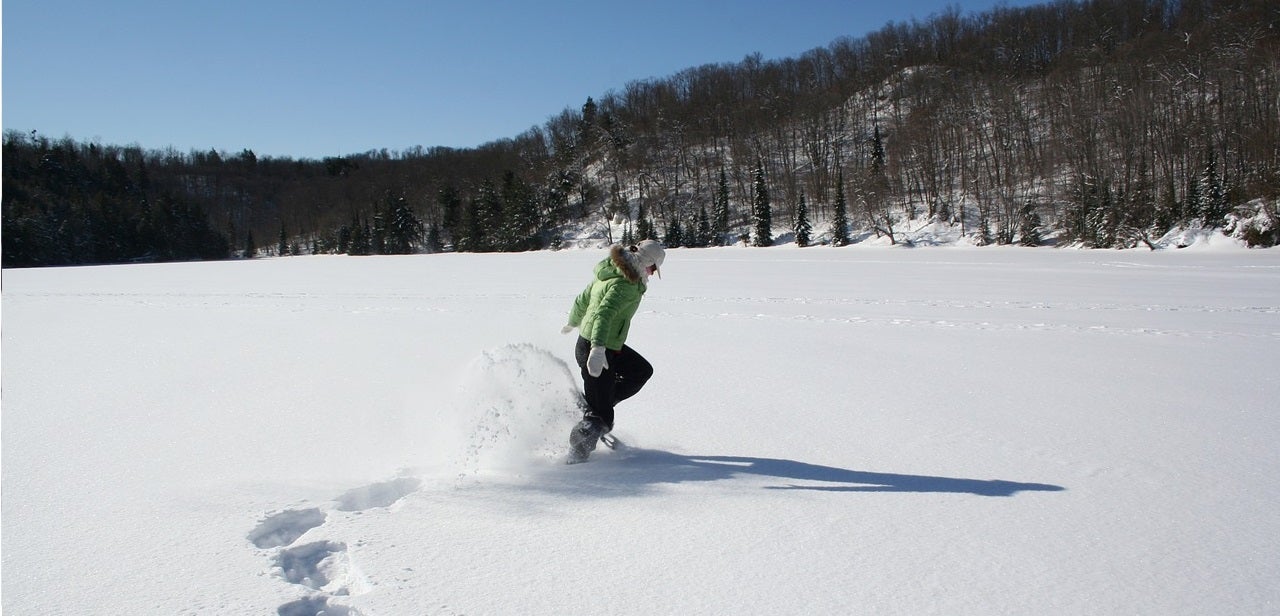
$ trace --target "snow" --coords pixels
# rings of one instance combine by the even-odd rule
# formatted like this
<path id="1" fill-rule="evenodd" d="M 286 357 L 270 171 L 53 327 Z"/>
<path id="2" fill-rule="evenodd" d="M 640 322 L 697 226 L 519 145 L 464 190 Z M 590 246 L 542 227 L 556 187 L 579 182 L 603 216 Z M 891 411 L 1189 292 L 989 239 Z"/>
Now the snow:
<path id="1" fill-rule="evenodd" d="M 558 332 L 601 251 L 306 258 L 5 271 L 3 291 L 3 610 L 12 614 L 561 614 L 587 612 L 618 614 L 1259 614 L 1280 612 L 1280 425 L 1275 350 L 1280 339 L 1280 252 L 1218 245 L 1177 251 L 874 247 L 671 250 L 637 315 L 630 341 L 657 369 L 647 389 L 618 407 L 617 434 L 628 447 L 598 451 L 587 465 L 562 464 L 578 381 L 570 337 Z"/>

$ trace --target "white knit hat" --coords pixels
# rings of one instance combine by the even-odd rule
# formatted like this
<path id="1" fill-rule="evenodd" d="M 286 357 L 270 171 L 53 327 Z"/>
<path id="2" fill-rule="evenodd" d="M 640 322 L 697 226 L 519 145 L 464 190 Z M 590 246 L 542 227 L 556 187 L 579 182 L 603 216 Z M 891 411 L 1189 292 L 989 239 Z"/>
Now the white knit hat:
<path id="1" fill-rule="evenodd" d="M 660 269 L 665 257 L 665 252 L 662 246 L 659 242 L 652 240 L 644 240 L 631 247 L 631 252 L 636 253 L 639 258 L 640 264 L 642 268 L 646 268 L 651 265 L 655 267 L 655 271 L 661 276 Z"/>

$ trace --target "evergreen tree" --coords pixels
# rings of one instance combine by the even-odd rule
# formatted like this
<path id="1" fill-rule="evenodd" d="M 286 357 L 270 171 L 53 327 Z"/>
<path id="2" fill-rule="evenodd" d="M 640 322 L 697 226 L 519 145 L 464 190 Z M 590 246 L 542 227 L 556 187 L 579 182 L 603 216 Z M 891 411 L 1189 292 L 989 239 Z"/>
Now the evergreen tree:
<path id="1" fill-rule="evenodd" d="M 455 186 L 451 183 L 441 188 L 437 195 L 437 201 L 441 214 L 442 221 L 440 225 L 444 233 L 454 245 L 456 249 L 461 231 L 463 208 L 462 200 Z"/>
<path id="2" fill-rule="evenodd" d="M 503 227 L 504 214 L 502 200 L 491 180 L 485 179 L 482 183 L 475 205 L 476 216 L 474 216 L 470 226 L 472 246 L 469 250 L 481 252 L 491 252 L 497 250 L 499 245 L 499 234 Z"/>
<path id="3" fill-rule="evenodd" d="M 811 233 L 812 229 L 808 219 L 807 206 L 804 193 L 802 192 L 799 197 L 799 202 L 797 208 L 795 225 L 794 228 L 796 245 L 800 247 L 807 247 L 811 242 Z"/>
<path id="4" fill-rule="evenodd" d="M 339 254 L 349 254 L 351 247 L 353 235 L 352 226 L 348 224 L 344 224 L 339 228 L 336 239 L 335 251 Z"/>
<path id="5" fill-rule="evenodd" d="M 685 245 L 685 234 L 677 216 L 673 216 L 668 226 L 666 235 L 662 242 L 668 247 L 681 247 Z"/>
<path id="6" fill-rule="evenodd" d="M 424 223 L 419 219 L 403 196 L 393 196 L 389 190 L 384 197 L 384 204 L 389 210 L 385 217 L 386 223 L 384 246 L 383 254 L 411 254 L 421 240 L 424 230 Z"/>
<path id="7" fill-rule="evenodd" d="M 347 255 L 357 256 L 372 255 L 372 243 L 369 225 L 361 219 L 359 215 L 353 215 L 353 219 L 351 225 L 351 236 L 350 243 L 347 250 Z"/>
<path id="8" fill-rule="evenodd" d="M 1079 185 L 1073 192 L 1073 203 L 1067 211 L 1066 230 L 1069 238 L 1091 248 L 1107 248 L 1114 247 L 1119 239 L 1121 221 L 1109 181 L 1089 174 L 1081 177 Z"/>
<path id="9" fill-rule="evenodd" d="M 839 247 L 848 245 L 851 241 L 849 234 L 848 225 L 847 203 L 844 190 L 843 170 L 838 175 L 836 191 L 836 197 L 831 225 L 832 244 Z"/>
<path id="10" fill-rule="evenodd" d="M 878 124 L 875 124 L 872 141 L 871 166 L 870 172 L 873 178 L 885 175 L 886 155 L 883 139 Z"/>
<path id="11" fill-rule="evenodd" d="M 277 256 L 286 256 L 288 253 L 288 240 L 285 227 L 282 223 L 280 228 L 277 249 Z"/>
<path id="12" fill-rule="evenodd" d="M 426 250 L 430 253 L 436 253 L 442 250 L 442 243 L 440 225 L 434 222 L 428 226 L 426 244 Z"/>
<path id="13" fill-rule="evenodd" d="M 579 127 L 579 142 L 583 147 L 584 150 L 588 150 L 594 146 L 597 139 L 597 133 L 596 129 L 597 121 L 597 105 L 591 97 L 588 98 L 582 107 L 582 115 Z"/>
<path id="14" fill-rule="evenodd" d="M 1121 220 L 1115 196 L 1109 183 L 1105 183 L 1100 186 L 1098 206 L 1091 222 L 1091 232 L 1094 238 L 1094 247 L 1103 248 L 1113 248 L 1117 245 Z"/>
<path id="15" fill-rule="evenodd" d="M 657 240 L 656 233 L 654 224 L 647 214 L 645 206 L 642 204 L 639 208 L 634 236 L 634 240 L 637 242 L 648 239 Z"/>
<path id="16" fill-rule="evenodd" d="M 244 258 L 249 259 L 254 258 L 257 250 L 252 231 L 248 231 L 246 235 L 243 253 Z"/>
<path id="17" fill-rule="evenodd" d="M 711 228 L 711 224 L 705 204 L 700 207 L 697 221 L 695 234 L 697 247 L 707 247 L 713 244 L 715 239 L 715 235 Z"/>
<path id="18" fill-rule="evenodd" d="M 767 247 L 773 245 L 771 203 L 768 188 L 766 183 L 762 160 L 758 161 L 755 173 L 754 187 L 755 191 L 753 214 L 754 220 L 754 245 L 758 247 Z"/>
<path id="19" fill-rule="evenodd" d="M 1200 205 L 1198 209 L 1203 221 L 1206 226 L 1221 226 L 1225 217 L 1229 212 L 1227 193 L 1218 169 L 1217 157 L 1212 148 L 1208 148 L 1206 154 L 1206 162 L 1199 180 L 1199 192 Z"/>
<path id="20" fill-rule="evenodd" d="M 992 245 L 995 241 L 995 236 L 992 231 L 991 222 L 992 218 L 991 214 L 992 208 L 986 202 L 980 201 L 978 205 L 978 245 L 983 246 Z"/>
<path id="21" fill-rule="evenodd" d="M 534 250 L 540 247 L 538 235 L 540 228 L 538 210 L 535 194 L 521 178 L 511 171 L 506 171 L 504 175 L 502 188 L 503 214 L 505 218 L 501 232 L 502 236 L 498 242 L 500 250 L 515 251 Z"/>
<path id="22" fill-rule="evenodd" d="M 886 167 L 886 154 L 880 129 L 877 123 L 871 143 L 872 149 L 869 169 L 865 173 L 861 189 L 861 196 L 865 210 L 865 214 L 876 232 L 885 234 L 889 237 L 891 244 L 897 244 L 894 229 L 895 216 L 889 204 L 891 189 Z M 989 225 L 984 225 L 984 229 L 989 229 Z M 983 237 L 990 236 L 986 232 Z"/>
<path id="23" fill-rule="evenodd" d="M 1035 205 L 1032 199 L 1028 198 L 1021 211 L 1019 230 L 1020 239 L 1019 242 L 1021 246 L 1034 247 L 1039 246 L 1043 241 L 1043 237 L 1041 231 L 1041 221 L 1040 217 L 1036 211 Z"/>
<path id="24" fill-rule="evenodd" d="M 387 217 L 384 212 L 379 211 L 375 211 L 372 220 L 372 225 L 371 232 L 369 236 L 371 240 L 371 250 L 370 254 L 374 254 L 378 255 L 387 254 L 387 234 L 388 230 Z"/>
<path id="25" fill-rule="evenodd" d="M 367 220 L 365 220 L 361 232 L 362 241 L 360 254 L 365 255 L 373 255 L 377 254 L 377 238 L 375 234 L 375 227 Z"/>
<path id="26" fill-rule="evenodd" d="M 1067 237 L 1071 240 L 1079 242 L 1087 246 L 1093 246 L 1096 242 L 1095 226 L 1099 221 L 1099 217 L 1096 212 L 1100 209 L 1102 200 L 1100 192 L 1098 179 L 1091 175 L 1085 174 L 1078 177 L 1076 185 L 1072 191 L 1072 201 L 1067 210 L 1064 225 Z"/>
<path id="27" fill-rule="evenodd" d="M 1008 245 L 1013 243 L 1017 236 L 1017 226 L 1014 219 L 1001 217 L 997 224 L 995 239 L 996 243 L 1000 245 Z"/>
<path id="28" fill-rule="evenodd" d="M 725 170 L 721 166 L 718 183 L 714 200 L 713 227 L 714 245 L 722 246 L 728 243 L 729 227 L 729 188 Z"/>
<path id="29" fill-rule="evenodd" d="M 482 250 L 483 243 L 484 225 L 483 216 L 481 210 L 481 200 L 478 196 L 468 200 L 466 212 L 460 236 L 456 238 L 456 250 L 466 252 L 478 252 Z"/>

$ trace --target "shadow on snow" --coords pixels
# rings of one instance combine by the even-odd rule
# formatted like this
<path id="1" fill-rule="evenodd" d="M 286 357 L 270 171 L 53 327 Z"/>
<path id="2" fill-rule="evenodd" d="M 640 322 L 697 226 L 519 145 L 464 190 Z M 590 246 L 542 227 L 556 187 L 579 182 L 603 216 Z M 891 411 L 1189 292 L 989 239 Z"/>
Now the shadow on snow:
<path id="1" fill-rule="evenodd" d="M 996 497 L 1007 497 L 1023 491 L 1061 491 L 1066 489 L 1056 485 L 1020 482 L 887 473 L 852 470 L 788 460 L 756 457 L 681 455 L 663 451 L 631 448 L 615 458 L 608 454 L 595 456 L 588 464 L 570 468 L 567 472 L 588 471 L 582 477 L 566 478 L 566 484 L 585 479 L 591 482 L 593 491 L 604 488 L 604 492 L 639 490 L 652 484 L 720 481 L 750 476 L 789 480 L 785 485 L 765 485 L 763 489 L 853 492 L 952 493 Z"/>

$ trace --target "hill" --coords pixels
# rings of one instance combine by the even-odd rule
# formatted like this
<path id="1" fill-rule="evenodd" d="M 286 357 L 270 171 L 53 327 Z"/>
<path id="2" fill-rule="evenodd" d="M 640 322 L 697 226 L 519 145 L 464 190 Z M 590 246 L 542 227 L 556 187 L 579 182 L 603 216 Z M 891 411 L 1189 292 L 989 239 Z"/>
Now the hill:
<path id="1" fill-rule="evenodd" d="M 1254 245 L 1269 246 L 1280 240 L 1276 199 L 1280 194 L 1280 113 L 1276 101 L 1280 11 L 1264 0 L 1189 2 L 1178 0 L 1062 1 L 964 16 L 954 9 L 921 22 L 893 23 L 863 38 L 838 40 L 795 58 L 768 61 L 751 54 L 738 64 L 696 66 L 669 77 L 634 82 L 573 107 L 522 134 L 473 149 L 417 148 L 314 161 L 256 157 L 253 152 L 145 152 L 131 148 L 7 133 L 4 156 L 5 266 L 292 253 L 382 254 L 427 251 L 519 251 L 557 246 L 583 233 L 602 242 L 651 236 L 674 246 L 779 243 L 807 223 L 815 243 L 874 236 L 896 244 L 922 225 L 949 225 L 971 243 L 1110 247 L 1153 246 L 1170 231 L 1215 226 Z"/>

